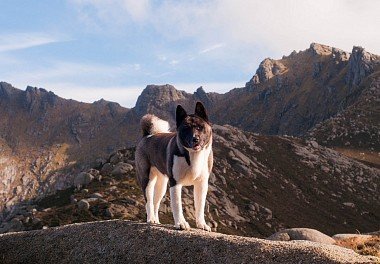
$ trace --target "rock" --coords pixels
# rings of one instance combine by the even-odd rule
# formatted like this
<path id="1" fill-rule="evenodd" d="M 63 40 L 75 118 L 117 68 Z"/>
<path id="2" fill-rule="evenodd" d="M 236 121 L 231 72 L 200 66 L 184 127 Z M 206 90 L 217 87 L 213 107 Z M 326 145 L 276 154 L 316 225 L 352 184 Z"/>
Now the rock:
<path id="1" fill-rule="evenodd" d="M 351 202 L 344 202 L 343 205 L 347 207 L 354 208 L 355 208 L 355 204 Z"/>
<path id="2" fill-rule="evenodd" d="M 90 198 L 104 198 L 102 197 L 104 196 L 99 193 L 94 193 L 90 195 Z"/>
<path id="3" fill-rule="evenodd" d="M 348 67 L 348 71 L 346 77 L 346 83 L 351 86 L 354 85 L 359 85 L 364 78 L 369 75 L 374 71 L 374 67 L 380 63 L 380 57 L 365 51 L 363 47 L 354 46 L 349 61 Z"/>
<path id="4" fill-rule="evenodd" d="M 34 225 L 37 225 L 41 223 L 43 221 L 41 219 L 36 217 L 37 218 L 33 218 L 32 220 L 32 224 Z"/>
<path id="5" fill-rule="evenodd" d="M 114 168 L 111 173 L 112 176 L 117 177 L 123 177 L 128 176 L 129 173 L 133 170 L 133 166 L 127 163 L 119 162 Z"/>
<path id="6" fill-rule="evenodd" d="M 312 147 L 317 149 L 319 146 L 319 144 L 315 141 L 310 141 L 310 144 Z"/>
<path id="7" fill-rule="evenodd" d="M 94 180 L 94 176 L 89 173 L 85 172 L 81 172 L 83 173 L 79 173 L 74 179 L 74 186 L 78 189 L 79 189 L 86 186 L 91 182 Z"/>
<path id="8" fill-rule="evenodd" d="M 112 218 L 114 217 L 114 215 L 110 208 L 107 208 L 105 211 L 105 216 Z"/>
<path id="9" fill-rule="evenodd" d="M 74 195 L 71 195 L 70 198 L 70 203 L 74 204 L 78 201 L 77 200 Z"/>
<path id="10" fill-rule="evenodd" d="M 326 173 L 329 173 L 330 171 L 330 170 L 327 166 L 323 165 L 321 165 L 321 170 Z"/>
<path id="11" fill-rule="evenodd" d="M 276 238 L 287 238 L 287 236 L 282 234 L 286 234 L 289 236 L 290 240 L 305 240 L 322 243 L 325 244 L 334 244 L 335 240 L 328 236 L 315 229 L 303 228 L 292 228 L 290 229 L 286 229 L 278 232 L 274 234 L 267 238 L 267 239 L 272 240 L 276 240 Z"/>
<path id="12" fill-rule="evenodd" d="M 284 232 L 278 232 L 274 234 L 267 238 L 268 240 L 283 241 L 289 241 L 291 240 L 289 234 Z"/>
<path id="13" fill-rule="evenodd" d="M 233 168 L 238 172 L 244 175 L 251 175 L 251 173 L 250 169 L 246 166 L 240 163 L 235 163 L 234 165 L 233 163 Z"/>
<path id="14" fill-rule="evenodd" d="M 119 152 L 114 153 L 113 155 L 111 155 L 110 159 L 110 163 L 114 165 L 116 165 L 118 163 L 123 161 L 123 157 L 121 153 Z"/>
<path id="15" fill-rule="evenodd" d="M 231 148 L 233 152 L 234 156 L 235 156 L 240 160 L 241 160 L 243 164 L 249 166 L 249 165 L 254 163 L 253 161 L 241 152 L 238 150 L 234 148 Z"/>
<path id="16" fill-rule="evenodd" d="M 179 263 L 314 263 L 375 263 L 379 261 L 377 257 L 360 256 L 353 251 L 345 248 L 330 245 L 318 244 L 307 241 L 300 241 L 296 243 L 288 243 L 245 237 L 227 235 L 194 229 L 184 232 L 180 232 L 167 225 L 158 226 L 119 220 L 106 221 L 76 224 L 69 225 L 51 229 L 34 231 L 15 234 L 0 235 L 0 254 L 4 263 L 42 263 L 46 264 L 67 263 Z"/>
<path id="17" fill-rule="evenodd" d="M 77 203 L 79 211 L 80 210 L 88 210 L 90 207 L 90 205 L 88 201 L 84 199 L 81 200 Z"/>
<path id="18" fill-rule="evenodd" d="M 99 171 L 95 169 L 91 168 L 93 169 L 88 170 L 87 172 L 94 176 L 94 179 L 98 181 L 101 181 L 102 177 Z"/>
<path id="19" fill-rule="evenodd" d="M 260 63 L 259 67 L 256 72 L 256 73 L 252 78 L 247 84 L 247 86 L 251 84 L 252 85 L 266 82 L 273 77 L 282 73 L 286 70 L 286 68 L 281 62 L 268 58 L 266 58 Z"/>
<path id="20" fill-rule="evenodd" d="M 105 163 L 101 169 L 100 172 L 101 175 L 105 175 L 106 176 L 110 175 L 110 174 L 113 170 L 113 165 L 109 163 Z"/>

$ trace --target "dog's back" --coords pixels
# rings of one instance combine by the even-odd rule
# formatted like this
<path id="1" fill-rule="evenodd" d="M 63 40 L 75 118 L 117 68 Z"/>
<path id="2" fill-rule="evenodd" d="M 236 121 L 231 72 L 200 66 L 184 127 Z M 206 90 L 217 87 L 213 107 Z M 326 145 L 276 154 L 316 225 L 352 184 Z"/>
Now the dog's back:
<path id="1" fill-rule="evenodd" d="M 137 179 L 145 195 L 145 190 L 149 180 L 151 166 L 157 168 L 162 174 L 167 175 L 166 157 L 167 147 L 170 141 L 175 135 L 175 133 L 169 131 L 169 123 L 151 114 L 147 114 L 142 118 L 140 123 L 142 131 L 143 137 L 139 142 L 136 148 L 135 158 L 137 174 Z"/>

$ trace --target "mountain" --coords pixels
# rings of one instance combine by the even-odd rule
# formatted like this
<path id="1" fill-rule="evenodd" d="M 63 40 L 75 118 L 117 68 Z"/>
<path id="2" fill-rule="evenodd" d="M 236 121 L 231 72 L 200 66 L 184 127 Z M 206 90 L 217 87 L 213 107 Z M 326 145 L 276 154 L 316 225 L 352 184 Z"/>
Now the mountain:
<path id="1" fill-rule="evenodd" d="M 215 168 L 210 190 L 208 219 L 222 232 L 236 234 L 265 236 L 285 227 L 310 226 L 330 234 L 337 232 L 351 232 L 356 229 L 366 232 L 378 230 L 380 202 L 378 198 L 380 173 L 377 161 L 379 149 L 379 56 L 367 52 L 359 47 L 354 47 L 351 54 L 335 48 L 313 43 L 308 50 L 293 53 L 279 60 L 265 59 L 245 87 L 234 89 L 225 94 L 207 93 L 201 86 L 192 94 L 181 91 L 170 85 L 148 85 L 139 97 L 134 108 L 126 109 L 115 103 L 102 100 L 89 104 L 61 98 L 41 88 L 28 87 L 24 92 L 6 83 L 0 83 L 0 211 L 0 232 L 59 225 L 74 222 L 117 217 L 135 220 L 144 219 L 142 195 L 133 178 L 132 157 L 128 156 L 124 163 L 130 165 L 118 164 L 123 153 L 117 150 L 126 147 L 132 147 L 140 136 L 139 119 L 148 111 L 173 123 L 176 104 L 181 104 L 191 113 L 197 100 L 206 105 L 215 130 Z M 100 204 L 88 205 L 91 210 L 78 213 L 78 202 L 97 192 L 103 196 Z M 100 176 L 104 179 L 100 182 L 92 182 L 89 186 L 89 194 L 68 189 L 79 179 L 92 179 Z M 169 222 L 171 218 L 167 199 L 163 217 Z M 192 194 L 190 190 L 185 196 L 190 205 Z M 128 179 L 117 179 L 117 172 Z M 115 186 L 117 193 L 107 189 Z M 101 170 L 99 174 L 90 168 Z M 48 200 L 43 198 L 52 193 Z M 87 200 L 81 205 L 87 207 Z"/>
<path id="2" fill-rule="evenodd" d="M 161 115 L 166 118 L 173 116 L 175 104 L 180 103 L 188 107 L 193 105 L 196 100 L 204 102 L 210 112 L 211 121 L 218 124 L 229 124 L 246 130 L 265 134 L 303 136 L 309 130 L 322 121 L 334 116 L 359 100 L 362 92 L 368 88 L 372 79 L 377 79 L 380 68 L 380 57 L 369 53 L 359 47 L 354 47 L 351 54 L 345 51 L 316 43 L 312 43 L 308 50 L 293 53 L 278 60 L 266 59 L 262 62 L 254 75 L 245 87 L 234 89 L 225 94 L 206 93 L 201 86 L 193 95 L 177 90 L 171 85 L 157 86 L 148 86 L 139 98 L 133 111 L 140 115 L 148 111 Z"/>
<path id="3" fill-rule="evenodd" d="M 0 178 L 2 182 L 0 186 L 0 209 L 10 206 L 20 200 L 28 199 L 58 189 L 63 189 L 72 185 L 72 174 L 76 171 L 82 169 L 83 165 L 105 155 L 118 148 L 125 146 L 126 142 L 130 142 L 129 137 L 125 132 L 128 125 L 125 115 L 129 110 L 122 107 L 119 104 L 102 100 L 89 104 L 61 98 L 52 93 L 40 88 L 28 87 L 24 92 L 1 81 L 0 86 L 0 144 L 1 148 L 0 157 Z"/>

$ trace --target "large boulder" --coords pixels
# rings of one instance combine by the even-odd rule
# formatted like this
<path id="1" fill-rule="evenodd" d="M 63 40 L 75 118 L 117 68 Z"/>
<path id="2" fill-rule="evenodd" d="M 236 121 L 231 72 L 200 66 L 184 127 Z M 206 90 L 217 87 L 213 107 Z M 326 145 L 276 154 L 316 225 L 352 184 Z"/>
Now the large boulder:
<path id="1" fill-rule="evenodd" d="M 74 186 L 79 189 L 86 186 L 94 180 L 94 176 L 91 174 L 87 172 L 80 172 L 74 179 Z"/>
<path id="2" fill-rule="evenodd" d="M 305 240 L 322 243 L 325 244 L 334 244 L 335 240 L 329 236 L 328 236 L 317 230 L 308 228 L 292 228 L 290 229 L 286 229 L 278 232 L 274 234 L 267 238 L 269 240 L 286 241 L 295 240 Z"/>

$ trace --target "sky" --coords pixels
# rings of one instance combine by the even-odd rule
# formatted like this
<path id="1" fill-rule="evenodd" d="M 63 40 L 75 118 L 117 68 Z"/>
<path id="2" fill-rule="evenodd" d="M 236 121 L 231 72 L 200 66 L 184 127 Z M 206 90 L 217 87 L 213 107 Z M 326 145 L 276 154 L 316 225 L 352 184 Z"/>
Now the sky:
<path id="1" fill-rule="evenodd" d="M 25 89 L 27 85 L 45 88 L 62 97 L 85 102 L 92 102 L 101 99 L 117 102 L 126 107 L 133 107 L 139 94 L 149 84 L 173 84 L 177 89 L 193 92 L 201 85 L 206 91 L 223 93 L 236 87 L 243 87 L 254 74 L 260 62 L 267 57 L 277 59 L 292 52 L 307 49 L 312 41 L 351 51 L 354 45 L 358 45 L 373 53 L 380 54 L 380 1 L 376 0 L 265 0 L 190 0 L 186 1 L 154 0 L 0 0 L 0 81 L 5 81 L 20 89 Z"/>

